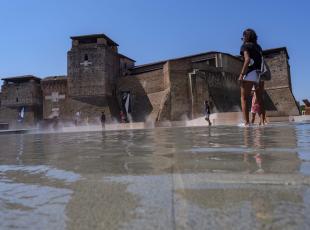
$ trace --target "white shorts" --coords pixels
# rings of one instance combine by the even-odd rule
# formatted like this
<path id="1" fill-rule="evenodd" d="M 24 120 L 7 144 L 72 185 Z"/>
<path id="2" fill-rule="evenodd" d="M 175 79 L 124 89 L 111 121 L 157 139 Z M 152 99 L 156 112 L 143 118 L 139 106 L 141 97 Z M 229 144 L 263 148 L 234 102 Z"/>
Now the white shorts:
<path id="1" fill-rule="evenodd" d="M 259 73 L 258 75 L 257 70 L 254 70 L 250 72 L 244 76 L 243 80 L 246 81 L 258 83 L 259 81 Z"/>

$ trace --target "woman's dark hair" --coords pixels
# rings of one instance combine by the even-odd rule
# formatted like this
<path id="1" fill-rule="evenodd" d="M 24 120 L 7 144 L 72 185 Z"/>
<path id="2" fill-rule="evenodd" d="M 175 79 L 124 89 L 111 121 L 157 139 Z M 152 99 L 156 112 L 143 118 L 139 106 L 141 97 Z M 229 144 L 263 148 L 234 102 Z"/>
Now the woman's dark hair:
<path id="1" fill-rule="evenodd" d="M 257 36 L 256 32 L 252 29 L 249 28 L 247 29 L 243 32 L 243 41 L 246 42 L 257 43 Z"/>

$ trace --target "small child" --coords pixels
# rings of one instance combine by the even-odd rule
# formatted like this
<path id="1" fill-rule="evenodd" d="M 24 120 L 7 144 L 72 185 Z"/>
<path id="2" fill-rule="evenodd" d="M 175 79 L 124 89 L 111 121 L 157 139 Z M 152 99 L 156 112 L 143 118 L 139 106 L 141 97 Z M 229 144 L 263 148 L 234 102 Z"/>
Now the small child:
<path id="1" fill-rule="evenodd" d="M 252 118 L 251 122 L 253 125 L 255 121 L 255 117 L 257 113 L 260 119 L 259 125 L 262 125 L 262 117 L 260 105 L 258 100 L 256 94 L 255 90 L 252 90 L 252 104 L 251 108 Z"/>

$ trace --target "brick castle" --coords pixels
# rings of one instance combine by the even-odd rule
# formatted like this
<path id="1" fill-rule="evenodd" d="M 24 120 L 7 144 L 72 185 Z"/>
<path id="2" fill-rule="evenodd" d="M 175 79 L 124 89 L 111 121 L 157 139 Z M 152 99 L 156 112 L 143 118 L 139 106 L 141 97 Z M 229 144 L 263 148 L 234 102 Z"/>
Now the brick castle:
<path id="1" fill-rule="evenodd" d="M 124 113 L 129 120 L 134 122 L 157 121 L 192 119 L 203 116 L 204 100 L 210 100 L 212 112 L 231 112 L 240 111 L 240 91 L 238 79 L 242 64 L 240 57 L 225 53 L 217 52 L 208 52 L 136 66 L 134 60 L 118 53 L 118 44 L 104 34 L 71 37 L 73 45 L 67 54 L 67 76 L 50 76 L 42 79 L 32 75 L 9 77 L 2 78 L 3 82 L 0 97 L 0 123 L 7 123 L 11 127 L 17 127 L 22 120 L 23 125 L 34 125 L 39 122 L 56 119 L 62 121 L 72 121 L 78 112 L 81 120 L 98 122 L 102 111 L 106 112 L 107 122 L 114 120 L 120 120 L 120 110 Z M 280 116 L 299 115 L 299 110 L 292 92 L 289 58 L 286 47 L 264 50 L 263 54 L 270 67 L 272 74 L 272 80 L 267 82 L 265 98 L 268 116 Z"/>

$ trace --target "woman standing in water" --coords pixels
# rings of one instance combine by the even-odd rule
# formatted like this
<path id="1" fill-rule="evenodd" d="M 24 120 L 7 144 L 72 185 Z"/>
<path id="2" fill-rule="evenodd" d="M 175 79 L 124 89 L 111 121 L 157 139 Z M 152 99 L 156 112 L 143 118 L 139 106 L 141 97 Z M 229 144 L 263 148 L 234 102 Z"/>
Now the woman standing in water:
<path id="1" fill-rule="evenodd" d="M 255 91 L 257 99 L 260 105 L 263 120 L 265 120 L 265 111 L 262 99 L 263 94 L 264 90 L 264 82 L 259 80 L 258 72 L 261 68 L 262 60 L 262 49 L 257 42 L 257 35 L 253 29 L 246 29 L 243 33 L 242 39 L 243 43 L 240 50 L 240 55 L 243 57 L 244 61 L 242 69 L 239 78 L 241 85 L 241 104 L 244 122 L 244 126 L 249 126 L 250 122 L 249 121 L 249 111 L 248 107 L 247 100 L 251 95 L 251 91 L 253 86 L 255 87 Z"/>

